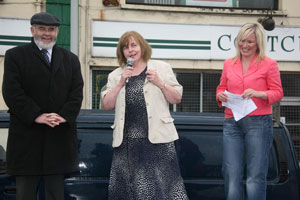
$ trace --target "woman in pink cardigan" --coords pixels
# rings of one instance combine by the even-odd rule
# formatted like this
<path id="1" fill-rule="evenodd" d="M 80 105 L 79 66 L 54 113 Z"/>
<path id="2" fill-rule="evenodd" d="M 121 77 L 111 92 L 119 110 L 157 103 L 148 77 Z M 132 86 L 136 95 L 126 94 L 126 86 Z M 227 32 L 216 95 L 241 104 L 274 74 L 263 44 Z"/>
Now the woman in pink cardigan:
<path id="1" fill-rule="evenodd" d="M 230 108 L 225 107 L 225 117 L 223 131 L 223 167 L 222 167 L 225 184 L 225 194 L 227 200 L 241 200 L 247 197 L 248 200 L 266 200 L 266 179 L 268 170 L 269 154 L 273 138 L 272 113 L 272 104 L 281 100 L 283 93 L 278 66 L 275 60 L 265 56 L 265 36 L 263 28 L 259 23 L 246 23 L 240 30 L 236 39 L 236 44 L 237 52 L 236 56 L 225 61 L 223 70 L 219 85 L 216 94 L 218 105 L 221 106 L 223 102 L 227 102 L 228 97 L 225 91 L 240 95 L 244 98 L 251 98 L 256 105 L 257 109 L 250 113 L 245 117 L 237 121 L 233 118 L 233 114 Z M 243 185 L 244 165 L 246 168 L 246 192 L 243 191 Z"/>

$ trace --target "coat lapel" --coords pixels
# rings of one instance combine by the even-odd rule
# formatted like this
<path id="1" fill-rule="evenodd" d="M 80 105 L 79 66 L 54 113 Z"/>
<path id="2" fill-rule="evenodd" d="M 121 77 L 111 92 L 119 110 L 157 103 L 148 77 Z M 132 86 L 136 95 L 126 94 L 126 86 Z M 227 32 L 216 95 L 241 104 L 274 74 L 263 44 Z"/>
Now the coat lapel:
<path id="1" fill-rule="evenodd" d="M 152 69 L 152 70 L 156 70 L 156 66 L 152 64 L 154 63 L 150 62 L 150 59 L 147 63 L 147 70 Z M 145 84 L 150 82 L 148 80 L 146 77 L 145 79 Z"/>
<path id="2" fill-rule="evenodd" d="M 37 47 L 34 42 L 33 40 L 31 44 L 32 44 L 33 51 L 36 56 L 40 59 L 41 59 L 42 62 L 46 65 L 49 70 L 50 66 L 46 60 L 45 59 L 38 47 Z"/>
<path id="3" fill-rule="evenodd" d="M 233 66 L 233 71 L 238 77 L 242 79 L 243 78 L 242 65 L 240 58 L 238 58 L 235 62 Z"/>
<path id="4" fill-rule="evenodd" d="M 62 62 L 63 58 L 63 53 L 60 53 L 59 49 L 55 46 L 57 45 L 54 45 L 52 53 L 51 63 L 51 67 L 50 65 L 52 72 L 52 74 L 54 74 L 60 69 L 61 63 L 59 62 Z"/>
<path id="5" fill-rule="evenodd" d="M 116 79 L 119 81 L 121 80 L 122 74 L 126 67 L 124 66 L 125 67 L 120 67 L 120 69 L 117 75 Z"/>

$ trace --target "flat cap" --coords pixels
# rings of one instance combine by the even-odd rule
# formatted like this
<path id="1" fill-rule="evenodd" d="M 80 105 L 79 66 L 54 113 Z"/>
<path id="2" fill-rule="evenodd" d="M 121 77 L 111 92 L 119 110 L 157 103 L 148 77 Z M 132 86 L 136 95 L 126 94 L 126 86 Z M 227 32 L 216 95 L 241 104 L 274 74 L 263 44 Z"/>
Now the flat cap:
<path id="1" fill-rule="evenodd" d="M 45 12 L 39 12 L 41 13 L 34 14 L 31 19 L 30 21 L 31 25 L 36 24 L 50 26 L 58 26 L 60 25 L 60 21 L 55 15 Z"/>

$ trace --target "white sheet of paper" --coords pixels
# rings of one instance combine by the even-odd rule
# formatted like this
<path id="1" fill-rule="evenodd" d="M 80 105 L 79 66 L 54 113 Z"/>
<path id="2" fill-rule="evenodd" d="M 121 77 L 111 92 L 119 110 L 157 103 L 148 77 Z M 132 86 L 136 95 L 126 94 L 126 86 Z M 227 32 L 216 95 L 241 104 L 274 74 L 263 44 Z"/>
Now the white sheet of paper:
<path id="1" fill-rule="evenodd" d="M 228 101 L 226 102 L 222 102 L 222 105 L 227 107 L 231 109 L 233 113 L 234 119 L 237 121 L 248 115 L 250 113 L 257 109 L 257 107 L 253 101 L 252 99 L 245 98 L 242 98 L 242 95 L 239 95 L 231 93 L 227 91 L 225 91 L 228 97 Z"/>

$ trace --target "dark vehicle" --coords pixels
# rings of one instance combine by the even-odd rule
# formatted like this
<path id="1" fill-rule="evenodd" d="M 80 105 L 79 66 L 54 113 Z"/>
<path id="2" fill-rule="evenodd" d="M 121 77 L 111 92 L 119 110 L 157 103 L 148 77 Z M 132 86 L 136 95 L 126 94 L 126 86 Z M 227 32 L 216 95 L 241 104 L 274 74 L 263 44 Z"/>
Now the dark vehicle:
<path id="1" fill-rule="evenodd" d="M 181 171 L 185 184 L 188 195 L 190 200 L 224 200 L 223 179 L 221 171 L 222 155 L 222 134 L 223 114 L 201 113 L 171 113 L 175 120 L 175 124 L 180 135 L 180 139 L 176 141 L 176 147 L 179 159 Z M 112 160 L 112 131 L 111 127 L 114 116 L 112 112 L 97 110 L 82 110 L 78 118 L 78 132 L 80 167 L 80 172 L 74 176 L 66 179 L 65 184 L 66 200 L 106 200 L 111 162 Z M 274 140 L 270 155 L 270 160 L 268 177 L 267 196 L 268 200 L 300 200 L 300 172 L 299 165 L 289 133 L 286 127 L 282 123 L 278 127 L 274 127 Z M 16 191 L 14 178 L 5 173 L 5 143 L 2 142 L 7 136 L 7 130 L 9 122 L 9 116 L 6 112 L 0 113 L 0 141 L 2 141 L 1 162 L 0 187 L 0 200 L 14 200 Z"/>

